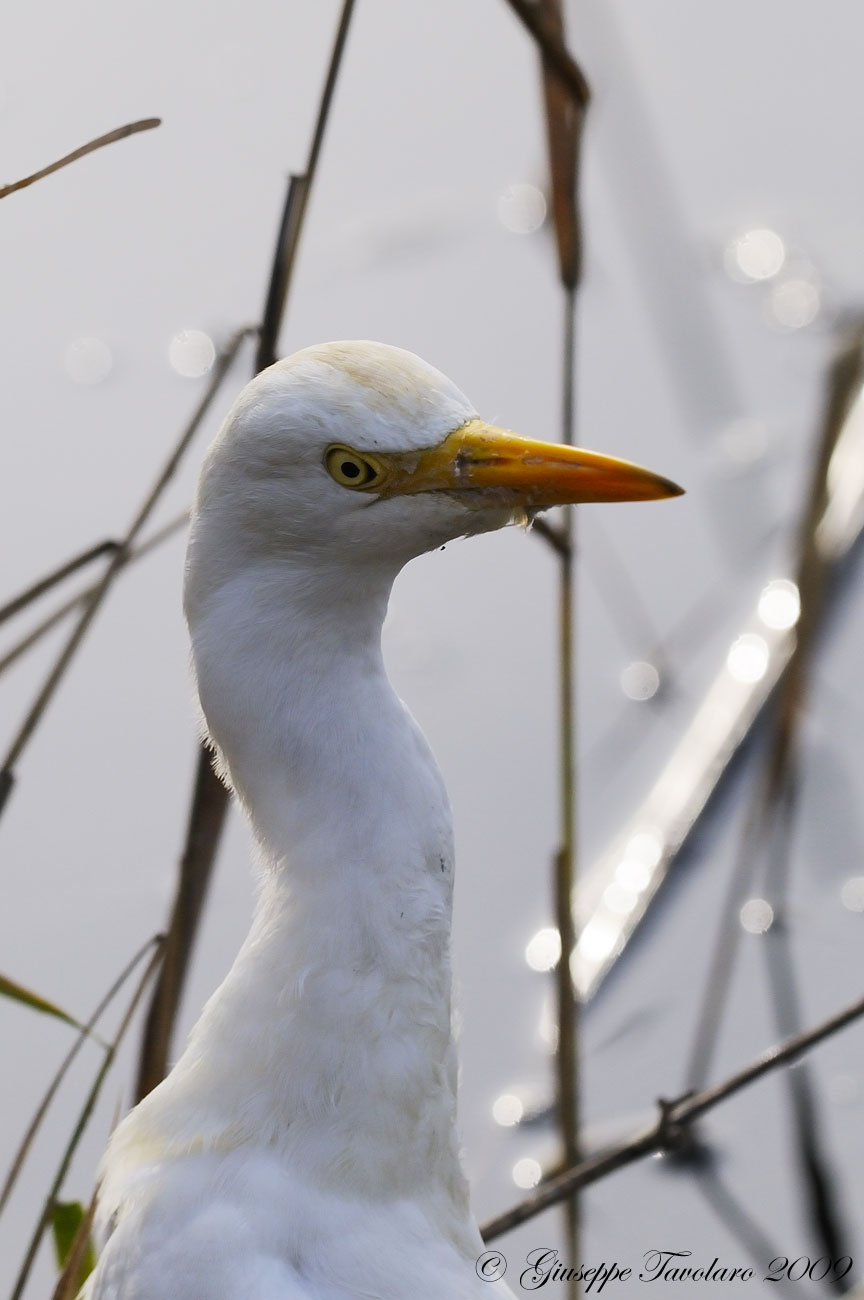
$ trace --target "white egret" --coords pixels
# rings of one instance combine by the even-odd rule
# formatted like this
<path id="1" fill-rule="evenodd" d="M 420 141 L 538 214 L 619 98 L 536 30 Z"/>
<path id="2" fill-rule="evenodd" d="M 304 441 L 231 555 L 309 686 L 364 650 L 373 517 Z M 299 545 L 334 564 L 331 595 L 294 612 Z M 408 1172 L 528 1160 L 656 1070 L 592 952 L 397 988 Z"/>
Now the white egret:
<path id="1" fill-rule="evenodd" d="M 481 1281 L 474 1264 L 482 1249 L 459 1159 L 456 1123 L 456 1055 L 451 1029 L 450 923 L 453 870 L 451 819 L 441 775 L 418 727 L 388 684 L 379 638 L 393 579 L 406 561 L 460 535 L 482 533 L 549 505 L 582 501 L 659 498 L 681 489 L 627 462 L 568 447 L 525 440 L 485 424 L 451 381 L 412 354 L 381 344 L 351 341 L 309 348 L 265 370 L 242 391 L 206 458 L 193 515 L 185 594 L 199 696 L 219 768 L 250 820 L 260 860 L 259 896 L 251 931 L 224 983 L 210 999 L 172 1073 L 117 1127 L 103 1165 L 99 1206 L 105 1247 L 85 1294 L 92 1300 L 483 1300 L 513 1295 L 504 1282 Z"/>

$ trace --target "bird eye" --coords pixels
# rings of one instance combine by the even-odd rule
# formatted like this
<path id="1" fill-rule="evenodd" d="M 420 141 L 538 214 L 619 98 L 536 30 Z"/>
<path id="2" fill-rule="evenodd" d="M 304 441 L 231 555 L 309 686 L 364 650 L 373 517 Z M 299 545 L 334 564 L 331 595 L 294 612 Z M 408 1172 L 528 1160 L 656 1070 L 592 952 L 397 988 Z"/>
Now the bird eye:
<path id="1" fill-rule="evenodd" d="M 354 489 L 373 487 L 384 477 L 383 468 L 374 461 L 346 447 L 340 446 L 332 446 L 326 452 L 324 462 L 328 472 L 334 480 L 342 486 Z"/>

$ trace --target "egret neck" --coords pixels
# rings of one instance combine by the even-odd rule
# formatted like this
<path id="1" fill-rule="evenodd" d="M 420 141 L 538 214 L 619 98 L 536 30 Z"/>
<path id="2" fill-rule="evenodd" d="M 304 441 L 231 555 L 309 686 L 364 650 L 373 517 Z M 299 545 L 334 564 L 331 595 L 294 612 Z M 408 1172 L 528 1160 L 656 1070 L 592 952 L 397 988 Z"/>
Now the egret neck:
<path id="1" fill-rule="evenodd" d="M 295 1175 L 344 1194 L 413 1195 L 432 1183 L 465 1200 L 455 1133 L 455 1055 L 451 1032 L 449 939 L 453 874 L 452 834 L 446 791 L 424 737 L 386 678 L 381 649 L 381 630 L 394 574 L 390 565 L 351 562 L 311 568 L 296 557 L 262 562 L 215 586 L 197 569 L 210 549 L 197 535 L 191 550 L 188 610 L 201 703 L 223 767 L 251 822 L 259 857 L 260 891 L 252 930 L 228 977 L 212 999 L 168 1085 L 166 1139 L 217 1148 L 249 1141 L 279 1149 Z M 176 1103 L 188 1108 L 189 1125 L 177 1126 Z"/>

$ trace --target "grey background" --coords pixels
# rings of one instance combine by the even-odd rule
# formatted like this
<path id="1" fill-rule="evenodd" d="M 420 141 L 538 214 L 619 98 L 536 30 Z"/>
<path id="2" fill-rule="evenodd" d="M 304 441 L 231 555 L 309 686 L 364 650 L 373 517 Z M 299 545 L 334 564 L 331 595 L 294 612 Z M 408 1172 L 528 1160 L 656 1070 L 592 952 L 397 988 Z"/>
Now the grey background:
<path id="1" fill-rule="evenodd" d="M 588 862 L 635 804 L 688 718 L 763 583 L 784 567 L 835 324 L 864 291 L 860 6 L 846 2 L 583 0 L 568 7 L 571 40 L 595 88 L 585 156 L 586 274 L 579 314 L 578 441 L 646 463 L 685 484 L 688 497 L 665 505 L 581 509 L 579 647 L 582 848 Z M 165 125 L 93 156 L 0 204 L 1 588 L 12 593 L 77 548 L 121 532 L 206 381 L 182 379 L 168 366 L 167 345 L 179 329 L 203 329 L 218 343 L 258 316 L 287 173 L 302 169 L 337 5 L 89 3 L 22 6 L 7 14 L 0 69 L 4 180 L 13 180 L 113 125 L 158 113 Z M 514 235 L 498 219 L 497 200 L 512 183 L 546 184 L 536 53 L 504 2 L 359 0 L 279 350 L 330 338 L 373 337 L 413 349 L 451 375 L 487 418 L 536 437 L 557 437 L 561 307 L 550 228 Z M 510 1170 L 522 1156 L 554 1162 L 552 1130 L 496 1126 L 491 1103 L 514 1086 L 550 1096 L 551 1062 L 539 1032 L 552 979 L 527 969 L 524 946 L 551 914 L 549 863 L 557 841 L 555 564 L 541 540 L 512 529 L 417 560 L 398 582 L 386 633 L 391 675 L 433 742 L 454 802 L 459 856 L 454 942 L 462 1026 L 462 1130 L 480 1218 L 521 1197 Z M 165 921 L 194 765 L 193 708 L 179 601 L 183 543 L 177 538 L 123 576 L 24 762 L 1 826 L 4 873 L 0 969 L 84 1016 L 135 947 Z M 638 1123 L 658 1096 L 679 1092 L 708 949 L 751 770 L 744 762 L 654 915 L 586 1016 L 585 1089 L 589 1125 Z M 860 603 L 852 581 L 823 648 L 810 722 L 805 806 L 796 846 L 794 940 L 811 1021 L 861 991 L 861 918 L 841 906 L 841 882 L 861 872 Z M 634 1264 L 654 1245 L 740 1265 L 752 1261 L 685 1176 L 657 1159 L 612 1176 L 587 1195 L 584 1258 Z M 782 1083 L 771 1079 L 717 1111 L 706 1127 L 724 1149 L 723 1173 L 784 1255 L 815 1254 L 797 1183 Z M 862 1204 L 862 1032 L 850 1029 L 812 1060 L 854 1252 Z M 769 287 L 734 283 L 724 272 L 723 247 L 744 229 L 772 225 L 821 288 L 822 312 L 808 329 L 784 330 L 771 320 Z M 183 1033 L 229 964 L 249 922 L 248 833 L 232 816 L 183 1010 Z M 3 1076 L 0 1163 L 6 1161 L 71 1032 L 0 1000 Z M 59 1148 L 98 1057 L 91 1053 L 65 1085 L 0 1231 L 0 1287 L 9 1285 Z M 726 1073 L 772 1041 L 758 938 L 747 935 L 716 1071 Z M 85 1199 L 113 1114 L 124 1102 L 134 1046 L 130 1041 L 66 1184 L 68 1197 Z M 11 734 L 60 641 L 57 633 L 0 681 L 2 734 Z M 631 702 L 620 690 L 621 669 L 653 654 L 655 637 L 666 645 L 667 689 L 652 703 Z M 63 367 L 67 347 L 80 337 L 105 340 L 114 364 L 103 383 L 76 385 Z M 743 468 L 730 459 L 725 429 L 742 417 L 764 424 L 764 452 Z M 550 1214 L 501 1244 L 515 1262 L 535 1245 L 562 1244 L 558 1218 Z M 166 519 L 187 502 L 206 437 L 200 438 L 159 515 Z M 246 354 L 209 425 L 211 433 L 252 363 Z M 27 1295 L 46 1295 L 52 1268 L 47 1250 Z M 642 604 L 636 614 L 616 566 L 624 565 Z"/>

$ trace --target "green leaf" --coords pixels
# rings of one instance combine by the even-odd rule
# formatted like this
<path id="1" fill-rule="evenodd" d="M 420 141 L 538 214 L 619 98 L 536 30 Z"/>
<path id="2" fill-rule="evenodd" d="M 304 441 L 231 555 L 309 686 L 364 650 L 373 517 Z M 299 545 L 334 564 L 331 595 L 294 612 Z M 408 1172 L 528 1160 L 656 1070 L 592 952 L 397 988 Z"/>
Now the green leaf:
<path id="1" fill-rule="evenodd" d="M 54 1202 L 51 1212 L 51 1221 L 55 1251 L 58 1268 L 61 1272 L 65 1269 L 78 1234 L 88 1214 L 81 1202 Z M 95 1266 L 95 1253 L 92 1242 L 89 1238 L 81 1258 L 79 1275 L 75 1282 L 75 1292 L 81 1286 Z"/>
<path id="2" fill-rule="evenodd" d="M 77 1020 L 60 1007 L 5 976 L 0 974 L 0 995 L 22 1003 L 39 1012 L 53 1016 L 80 1030 L 84 1028 Z"/>

